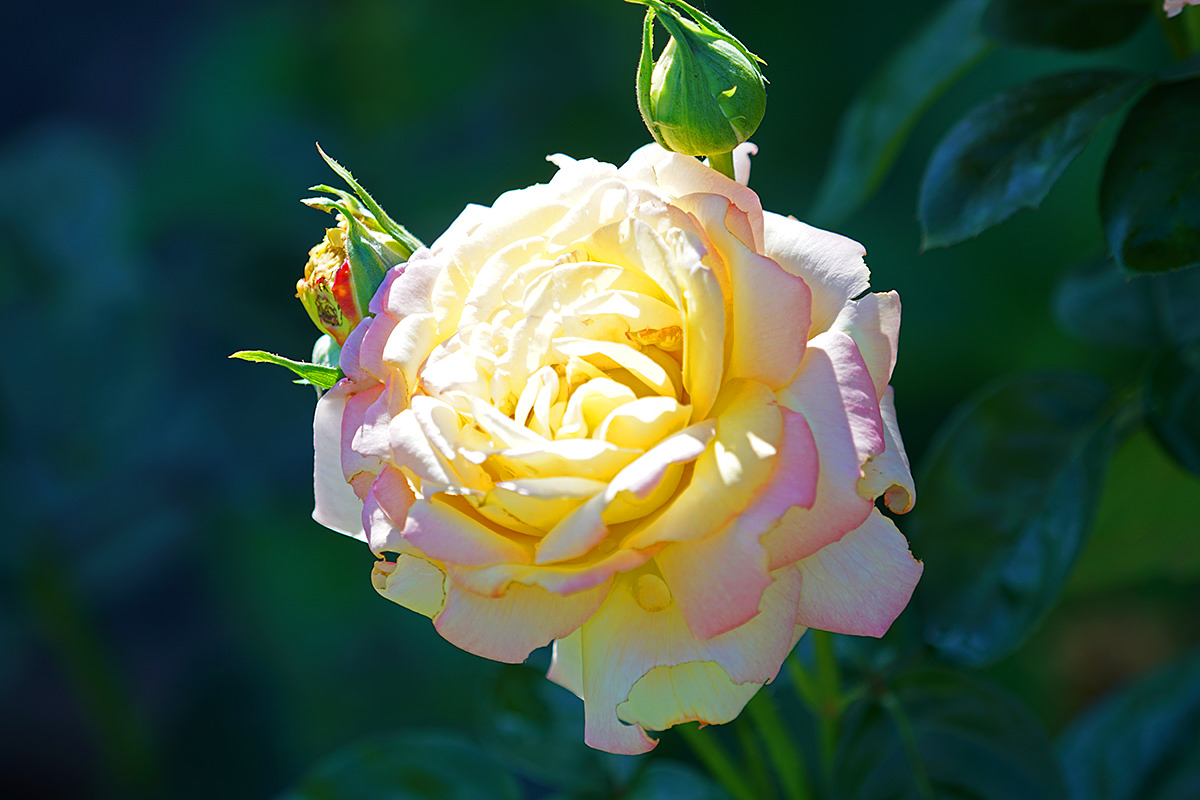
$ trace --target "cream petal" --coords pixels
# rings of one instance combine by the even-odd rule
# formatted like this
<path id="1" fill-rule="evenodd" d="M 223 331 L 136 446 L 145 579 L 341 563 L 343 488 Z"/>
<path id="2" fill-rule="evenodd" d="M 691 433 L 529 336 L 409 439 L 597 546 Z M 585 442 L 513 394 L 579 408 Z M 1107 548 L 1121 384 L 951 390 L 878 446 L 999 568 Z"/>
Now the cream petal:
<path id="1" fill-rule="evenodd" d="M 818 466 L 815 440 L 803 416 L 783 409 L 784 431 L 770 479 L 755 498 L 749 508 L 716 533 L 702 539 L 670 544 L 656 556 L 655 562 L 672 593 L 692 634 L 702 641 L 744 624 L 758 613 L 763 591 L 770 582 L 766 551 L 759 540 L 791 507 L 810 507 L 815 499 Z"/>
<path id="2" fill-rule="evenodd" d="M 869 294 L 844 306 L 831 329 L 844 331 L 854 339 L 871 375 L 875 386 L 877 399 L 882 400 L 885 388 L 890 380 L 897 359 L 901 311 L 899 295 L 894 292 Z"/>
<path id="3" fill-rule="evenodd" d="M 802 580 L 798 614 L 798 622 L 814 628 L 841 633 L 879 637 L 883 635 L 907 604 L 923 570 L 923 564 L 912 557 L 906 539 L 890 520 L 875 509 L 862 525 L 797 564 Z"/>
<path id="4" fill-rule="evenodd" d="M 812 293 L 812 335 L 828 330 L 845 304 L 868 289 L 870 274 L 863 260 L 865 249 L 858 243 L 846 237 L 810 226 L 793 218 L 765 212 L 765 250 L 760 250 L 790 273 L 804 279 Z"/>
<path id="5" fill-rule="evenodd" d="M 436 565 L 421 557 L 400 554 L 395 562 L 381 561 L 376 563 L 372 572 L 372 584 L 382 596 L 427 617 L 433 618 L 442 611 L 445 601 L 445 575 Z"/>
<path id="6" fill-rule="evenodd" d="M 733 155 L 735 179 L 738 183 L 748 187 L 751 167 L 751 156 L 758 154 L 758 146 L 748 141 L 740 144 L 733 150 Z"/>
<path id="7" fill-rule="evenodd" d="M 781 405 L 805 416 L 815 438 L 820 468 L 816 499 L 811 509 L 793 508 L 763 540 L 768 550 L 772 570 L 810 555 L 862 523 L 873 508 L 871 501 L 861 496 L 856 488 L 863 474 L 862 465 L 884 450 L 883 424 L 870 375 L 852 339 L 841 331 L 827 331 L 811 340 L 801 369 L 793 383 L 777 392 Z"/>
<path id="8" fill-rule="evenodd" d="M 595 432 L 595 437 L 609 442 L 619 447 L 645 449 L 686 427 L 690 416 L 690 407 L 681 405 L 672 397 L 645 397 L 634 400 L 612 410 L 603 420 Z"/>
<path id="9" fill-rule="evenodd" d="M 547 674 L 547 678 L 582 698 L 583 692 L 582 667 L 581 629 L 577 630 L 553 643 L 551 664 Z"/>
<path id="10" fill-rule="evenodd" d="M 907 513 L 915 503 L 915 485 L 901 436 L 894 406 L 893 391 L 889 385 L 885 390 L 880 407 L 884 428 L 885 451 L 873 457 L 863 466 L 864 476 L 859 482 L 858 491 L 862 496 L 873 499 L 882 494 L 887 507 L 895 513 Z"/>
<path id="11" fill-rule="evenodd" d="M 318 401 L 314 417 L 314 486 L 315 506 L 312 516 L 315 521 L 331 529 L 361 540 L 367 540 L 362 525 L 362 502 L 349 484 L 342 467 L 342 437 L 343 417 L 352 383 L 344 381 L 323 394 Z"/>
<path id="12" fill-rule="evenodd" d="M 492 597 L 473 593 L 450 580 L 446 582 L 445 604 L 435 619 L 435 627 L 444 638 L 461 649 L 491 659 L 508 663 L 521 663 L 535 649 L 567 636 L 581 626 L 604 601 L 609 590 L 608 583 L 568 596 L 554 594 L 539 586 L 512 584 L 502 596 Z"/>
<path id="13" fill-rule="evenodd" d="M 556 594 L 570 595 L 589 590 L 604 583 L 617 574 L 631 571 L 643 565 L 653 557 L 656 551 L 634 551 L 616 549 L 605 555 L 595 556 L 587 560 L 544 565 L 500 564 L 484 567 L 468 567 L 452 564 L 445 565 L 457 584 L 480 595 L 500 596 L 514 583 L 540 586 Z"/>
<path id="14" fill-rule="evenodd" d="M 713 409 L 717 424 L 715 441 L 695 462 L 690 484 L 678 494 L 670 506 L 627 539 L 623 546 L 642 548 L 670 541 L 684 541 L 702 538 L 718 530 L 749 505 L 769 479 L 782 433 L 781 413 L 772 391 L 762 384 L 746 381 L 736 381 L 726 385 Z"/>
<path id="15" fill-rule="evenodd" d="M 695 193 L 717 194 L 727 197 L 737 206 L 747 213 L 751 221 L 755 240 L 749 243 L 756 252 L 761 252 L 765 237 L 762 206 L 757 194 L 741 183 L 732 180 L 701 163 L 698 159 L 670 152 L 654 143 L 643 147 L 633 153 L 627 163 L 621 167 L 620 172 L 656 184 L 676 198 Z"/>
<path id="16" fill-rule="evenodd" d="M 618 576 L 605 603 L 581 628 L 582 695 L 585 699 L 585 741 L 591 746 L 614 753 L 635 754 L 651 750 L 657 742 L 645 734 L 646 729 L 661 729 L 693 718 L 709 724 L 731 720 L 754 692 L 746 684 L 758 687 L 773 679 L 791 648 L 796 624 L 795 613 L 800 587 L 797 571 L 787 568 L 776 574 L 764 593 L 760 613 L 747 624 L 703 642 L 693 637 L 664 583 L 654 572 Z M 721 669 L 703 666 L 683 666 L 712 663 Z"/>
<path id="17" fill-rule="evenodd" d="M 421 555 L 420 551 L 403 538 L 402 531 L 406 523 L 408 512 L 417 499 L 404 475 L 396 468 L 386 467 L 372 483 L 363 502 L 362 521 L 370 548 L 377 556 L 385 552 L 394 552 Z"/>

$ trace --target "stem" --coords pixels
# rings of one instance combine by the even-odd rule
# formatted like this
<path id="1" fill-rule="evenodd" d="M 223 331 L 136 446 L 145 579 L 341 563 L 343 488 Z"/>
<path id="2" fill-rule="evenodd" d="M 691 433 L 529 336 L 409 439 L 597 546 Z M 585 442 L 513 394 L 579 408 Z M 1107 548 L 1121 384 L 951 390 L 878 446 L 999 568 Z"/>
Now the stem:
<path id="1" fill-rule="evenodd" d="M 707 734 L 690 724 L 676 728 L 713 777 L 737 800 L 758 800 L 753 788 L 745 781 L 714 735 Z"/>
<path id="2" fill-rule="evenodd" d="M 755 790 L 755 796 L 766 800 L 774 797 L 774 788 L 772 784 L 767 766 L 762 754 L 762 750 L 754 736 L 751 727 L 743 722 L 733 726 L 740 743 L 743 755 L 743 760 L 746 766 Z"/>
<path id="3" fill-rule="evenodd" d="M 816 658 L 816 687 L 820 703 L 817 709 L 819 724 L 819 736 L 823 776 L 828 786 L 832 786 L 832 780 L 838 730 L 838 718 L 842 709 L 842 702 L 839 670 L 833 648 L 833 635 L 823 631 L 812 631 Z"/>
<path id="4" fill-rule="evenodd" d="M 764 689 L 748 704 L 748 712 L 766 746 L 768 756 L 780 781 L 787 800 L 811 800 L 812 796 L 805 771 L 801 753 L 793 751 L 791 741 L 782 718 L 772 698 Z"/>
<path id="5" fill-rule="evenodd" d="M 1154 12 L 1157 17 L 1166 40 L 1176 61 L 1181 61 L 1187 58 L 1190 52 L 1183 25 L 1175 23 L 1175 19 L 1166 17 L 1163 10 L 1160 6 Z"/>
<path id="6" fill-rule="evenodd" d="M 713 154 L 708 156 L 709 164 L 711 168 L 723 174 L 732 180 L 736 180 L 733 162 L 732 151 L 719 154 Z"/>
<path id="7" fill-rule="evenodd" d="M 910 763 L 917 789 L 922 797 L 928 800 L 933 800 L 935 796 L 934 791 L 920 755 L 912 728 L 907 716 L 894 694 L 887 692 L 881 699 L 881 704 L 891 717 L 896 726 Z"/>

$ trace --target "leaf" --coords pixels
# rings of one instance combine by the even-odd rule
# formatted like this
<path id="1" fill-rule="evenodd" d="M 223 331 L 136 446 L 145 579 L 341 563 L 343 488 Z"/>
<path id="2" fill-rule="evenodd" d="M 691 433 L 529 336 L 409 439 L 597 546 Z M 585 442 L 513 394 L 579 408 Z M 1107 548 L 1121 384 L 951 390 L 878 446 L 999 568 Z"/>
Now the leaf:
<path id="1" fill-rule="evenodd" d="M 1200 129 L 1200 78 L 1156 86 L 1135 105 L 1118 136 L 1105 168 L 1100 191 L 1101 216 L 1110 248 L 1118 262 L 1126 269 L 1142 272 L 1172 270 L 1200 264 L 1200 150 L 1196 146 L 1196 132 Z"/>
<path id="2" fill-rule="evenodd" d="M 1114 45 L 1132 36 L 1150 14 L 1150 5 L 1142 0 L 991 0 L 983 18 L 983 30 L 989 35 L 1006 44 L 1022 46 L 1059 48 L 1069 50 L 1089 50 Z"/>
<path id="3" fill-rule="evenodd" d="M 475 800 L 482 798 L 493 800 L 521 800 L 521 794 L 515 781 L 495 760 L 464 738 L 448 734 L 400 732 L 371 737 L 338 751 L 319 762 L 282 800 Z"/>
<path id="4" fill-rule="evenodd" d="M 1113 71 L 1083 71 L 1043 78 L 1005 90 L 976 108 L 954 126 L 936 148 L 922 182 L 919 205 L 925 247 L 938 247 L 959 242 L 1003 221 L 1022 207 L 1038 205 L 1071 161 L 1079 154 L 1103 121 L 1115 113 L 1144 86 L 1144 79 Z"/>
<path id="5" fill-rule="evenodd" d="M 1054 305 L 1057 320 L 1068 333 L 1084 340 L 1131 349 L 1153 349 L 1168 345 L 1183 346 L 1200 338 L 1200 316 L 1194 312 L 1200 305 L 1200 269 L 1161 273 L 1131 274 L 1122 270 L 1110 259 L 1086 264 L 1067 274 L 1056 288 Z"/>
<path id="6" fill-rule="evenodd" d="M 1200 688 L 1200 650 L 1196 650 L 1105 699 L 1076 719 L 1060 737 L 1058 748 L 1071 800 L 1190 800 L 1200 795 Z"/>
<path id="7" fill-rule="evenodd" d="M 815 206 L 809 217 L 830 223 L 837 222 L 857 209 L 882 183 L 918 119 L 946 89 L 982 59 L 990 49 L 990 44 L 979 33 L 979 18 L 986 0 L 958 0 L 950 3 L 919 32 L 916 37 L 904 45 L 854 99 L 839 123 L 830 165 L 823 179 Z"/>
<path id="8" fill-rule="evenodd" d="M 1194 474 L 1200 476 L 1200 343 L 1182 351 L 1167 351 L 1155 366 L 1148 379 L 1146 390 L 1145 414 L 1147 423 L 1163 447 L 1180 465 Z"/>
<path id="9" fill-rule="evenodd" d="M 326 154 L 318 143 L 317 149 L 323 159 L 355 192 L 363 204 L 368 209 L 385 232 L 403 246 L 407 251 L 403 258 L 408 257 L 423 245 L 418 239 L 391 218 L 365 189 L 360 186 L 349 171 L 338 162 Z"/>
<path id="10" fill-rule="evenodd" d="M 1014 649 L 1056 600 L 1090 528 L 1113 446 L 1115 413 L 1108 389 L 1099 381 L 1084 374 L 1052 373 L 1014 378 L 984 391 L 955 415 L 943 429 L 925 461 L 921 485 L 924 498 L 907 526 L 915 553 L 926 565 L 914 598 L 925 625 L 925 639 L 951 661 L 976 666 L 992 662 Z"/>
<path id="11" fill-rule="evenodd" d="M 917 800 L 921 798 L 970 798 L 974 800 L 1059 800 L 1064 793 L 1060 768 L 1050 753 L 1052 746 L 1038 723 L 1020 702 L 978 679 L 945 670 L 923 670 L 896 678 L 881 696 L 861 700 L 846 711 L 835 773 L 836 796 L 861 800 Z"/>
<path id="12" fill-rule="evenodd" d="M 480 692 L 476 727 L 481 743 L 510 767 L 529 777 L 556 789 L 575 790 L 606 786 L 609 782 L 601 760 L 601 754 L 583 744 L 583 703 L 568 691 L 548 680 L 543 672 L 526 665 L 503 665 L 496 673 L 496 680 Z"/>
<path id="13" fill-rule="evenodd" d="M 329 389 L 341 379 L 343 375 L 340 369 L 303 362 L 295 361 L 278 355 L 263 351 L 238 351 L 228 357 L 253 362 L 275 364 L 289 369 L 301 377 L 304 381 L 312 384 L 322 389 Z"/>

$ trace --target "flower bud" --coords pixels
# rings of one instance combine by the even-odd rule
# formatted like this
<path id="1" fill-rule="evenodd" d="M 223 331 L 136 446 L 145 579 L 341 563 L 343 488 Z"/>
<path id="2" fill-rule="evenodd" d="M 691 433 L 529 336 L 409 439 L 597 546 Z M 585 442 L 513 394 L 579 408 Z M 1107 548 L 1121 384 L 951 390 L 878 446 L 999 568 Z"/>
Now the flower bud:
<path id="1" fill-rule="evenodd" d="M 751 136 L 765 115 L 765 80 L 758 66 L 761 61 L 712 18 L 679 0 L 631 0 L 648 6 L 643 35 L 643 46 L 637 82 L 639 109 L 648 128 L 656 141 L 666 149 L 689 155 L 702 156 L 728 153 Z M 657 17 L 672 36 L 655 64 L 653 58 L 653 20 Z M 685 18 L 674 6 L 680 6 L 691 19 Z"/>
<path id="2" fill-rule="evenodd" d="M 297 295 L 315 325 L 322 331 L 328 334 L 341 346 L 357 324 L 362 320 L 365 310 L 357 304 L 351 281 L 351 266 L 347 256 L 345 244 L 346 223 L 344 217 L 337 228 L 328 229 L 322 242 L 310 249 L 303 279 L 296 283 Z"/>

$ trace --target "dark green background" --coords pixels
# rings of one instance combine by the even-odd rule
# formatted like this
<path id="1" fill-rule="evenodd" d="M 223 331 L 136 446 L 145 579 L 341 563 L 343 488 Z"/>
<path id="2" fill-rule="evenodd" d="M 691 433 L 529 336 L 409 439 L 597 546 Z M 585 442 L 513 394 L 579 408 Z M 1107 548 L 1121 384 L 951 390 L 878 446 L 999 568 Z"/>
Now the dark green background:
<path id="1" fill-rule="evenodd" d="M 378 598 L 370 587 L 368 550 L 311 522 L 311 388 L 292 385 L 282 369 L 225 360 L 232 351 L 255 347 L 303 359 L 316 333 L 293 294 L 308 250 L 331 220 L 298 203 L 309 185 L 334 180 L 313 147 L 316 141 L 349 168 L 395 218 L 431 242 L 463 206 L 552 176 L 548 152 L 619 162 L 649 138 L 636 113 L 633 86 L 643 10 L 616 0 L 505 3 L 492 0 L 360 0 L 348 2 L 24 4 L 7 12 L 0 110 L 0 287 L 6 343 L 0 402 L 6 528 L 0 540 L 0 786 L 13 797 L 269 797 L 283 792 L 320 756 L 361 737 L 402 727 L 472 730 L 495 666 L 443 643 L 425 619 Z M 992 91 L 1052 70 L 1111 63 L 1147 68 L 1165 61 L 1159 32 L 1151 24 L 1122 48 L 1085 56 L 1007 49 L 994 54 L 923 117 L 879 194 L 835 229 L 865 243 L 876 289 L 898 289 L 904 302 L 902 348 L 894 384 L 909 455 L 918 464 L 938 426 L 966 396 L 996 378 L 1033 368 L 1083 368 L 1119 384 L 1140 368 L 1136 351 L 1074 342 L 1054 322 L 1053 289 L 1066 268 L 1104 254 L 1095 201 L 1106 130 L 1042 204 L 959 246 L 922 253 L 915 209 L 918 183 L 933 146 L 958 117 Z M 1141 434 L 1123 446 L 1109 475 L 1096 530 L 1058 608 L 1024 649 L 990 671 L 1022 697 L 1052 732 L 1095 695 L 1184 649 L 1199 636 L 1200 554 L 1194 510 L 1199 487 Z M 836 121 L 858 88 L 936 6 L 935 2 L 801 3 L 709 1 L 704 7 L 768 62 L 768 105 L 751 182 L 769 209 L 806 219 L 832 146 Z"/>

